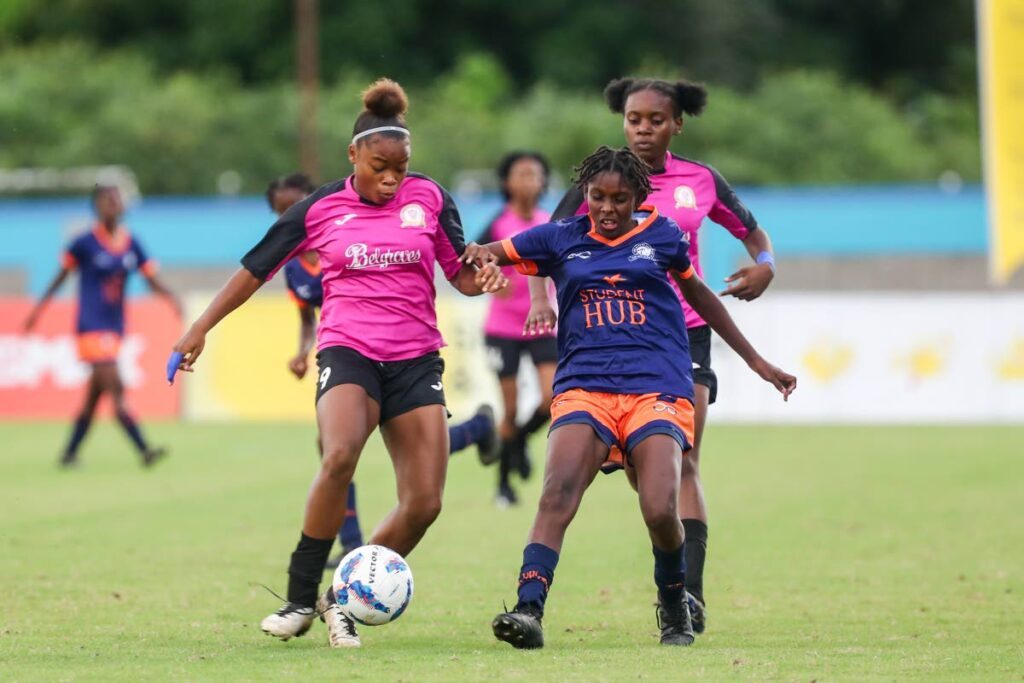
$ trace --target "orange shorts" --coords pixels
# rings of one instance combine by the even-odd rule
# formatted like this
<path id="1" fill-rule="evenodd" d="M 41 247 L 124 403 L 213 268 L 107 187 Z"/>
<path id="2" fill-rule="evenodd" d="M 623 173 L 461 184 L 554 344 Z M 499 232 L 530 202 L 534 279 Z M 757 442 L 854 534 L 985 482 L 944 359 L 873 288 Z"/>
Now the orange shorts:
<path id="1" fill-rule="evenodd" d="M 665 434 L 676 440 L 684 453 L 692 448 L 694 428 L 694 408 L 689 400 L 664 394 L 616 394 L 572 389 L 554 397 L 551 410 L 552 430 L 567 424 L 585 424 L 591 426 L 600 439 L 610 447 L 609 457 L 601 469 L 608 472 L 623 468 L 632 450 L 640 441 L 654 434 Z"/>
<path id="2" fill-rule="evenodd" d="M 112 331 L 96 331 L 78 334 L 77 343 L 78 356 L 83 362 L 91 364 L 116 362 L 121 344 L 121 335 Z"/>

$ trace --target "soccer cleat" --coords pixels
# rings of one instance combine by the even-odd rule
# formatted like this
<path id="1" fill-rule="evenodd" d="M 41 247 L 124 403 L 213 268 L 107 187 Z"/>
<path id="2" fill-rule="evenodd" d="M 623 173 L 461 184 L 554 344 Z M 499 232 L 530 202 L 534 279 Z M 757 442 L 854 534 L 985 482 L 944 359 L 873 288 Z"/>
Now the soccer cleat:
<path id="1" fill-rule="evenodd" d="M 335 556 L 328 559 L 325 564 L 324 571 L 333 571 L 339 566 L 344 557 L 360 546 L 354 545 L 349 546 L 343 546 L 339 552 Z"/>
<path id="2" fill-rule="evenodd" d="M 476 415 L 481 416 L 487 421 L 489 426 L 485 433 L 484 437 L 477 441 L 478 456 L 482 465 L 488 466 L 494 463 L 499 459 L 501 443 L 497 433 L 497 431 L 493 408 L 488 404 L 483 404 L 478 409 Z"/>
<path id="3" fill-rule="evenodd" d="M 527 441 L 525 436 L 519 438 L 516 443 L 516 450 L 515 465 L 521 478 L 525 481 L 529 479 L 532 474 L 532 460 L 527 447 Z"/>
<path id="4" fill-rule="evenodd" d="M 544 646 L 542 623 L 542 615 L 538 612 L 529 608 L 517 608 L 515 610 L 497 615 L 492 623 L 492 631 L 497 639 L 508 643 L 517 649 L 538 649 Z"/>
<path id="5" fill-rule="evenodd" d="M 507 483 L 503 483 L 499 485 L 499 490 L 495 500 L 497 507 L 501 509 L 505 509 L 519 504 L 518 497 L 511 485 Z"/>
<path id="6" fill-rule="evenodd" d="M 687 591 L 686 598 L 691 616 L 691 620 L 694 632 L 701 635 L 706 629 L 706 607 L 702 601 Z"/>
<path id="7" fill-rule="evenodd" d="M 67 453 L 62 456 L 58 462 L 58 466 L 64 469 L 72 469 L 77 468 L 80 464 L 76 454 L 72 453 Z"/>
<path id="8" fill-rule="evenodd" d="M 661 632 L 660 641 L 661 645 L 687 646 L 691 645 L 695 639 L 688 603 L 684 594 L 677 604 L 672 606 L 658 605 L 656 610 L 657 622 Z"/>
<path id="9" fill-rule="evenodd" d="M 313 608 L 299 605 L 295 603 L 287 602 L 276 612 L 263 619 L 260 626 L 264 633 L 286 641 L 294 637 L 301 637 L 312 627 L 316 614 Z"/>
<path id="10" fill-rule="evenodd" d="M 328 627 L 328 642 L 332 648 L 357 648 L 362 646 L 354 621 L 343 613 L 334 597 L 333 588 L 329 588 L 318 598 L 317 609 L 321 619 Z"/>
<path id="11" fill-rule="evenodd" d="M 154 448 L 146 451 L 142 455 L 142 462 L 143 466 L 148 468 L 153 466 L 157 462 L 167 456 L 167 448 Z"/>

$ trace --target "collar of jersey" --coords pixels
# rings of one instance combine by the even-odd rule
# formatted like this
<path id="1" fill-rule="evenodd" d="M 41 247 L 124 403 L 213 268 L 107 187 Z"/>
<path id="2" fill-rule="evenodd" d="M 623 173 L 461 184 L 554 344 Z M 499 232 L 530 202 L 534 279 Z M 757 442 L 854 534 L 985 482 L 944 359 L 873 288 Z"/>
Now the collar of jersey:
<path id="1" fill-rule="evenodd" d="M 599 234 L 592 218 L 588 213 L 588 219 L 592 229 L 588 232 L 588 236 L 601 243 L 611 247 L 615 247 L 620 245 L 647 229 L 653 222 L 659 218 L 659 214 L 655 206 L 646 204 L 639 207 L 637 211 L 644 212 L 649 212 L 649 216 L 634 228 L 626 233 L 614 239 L 609 239 Z"/>
<path id="2" fill-rule="evenodd" d="M 95 238 L 102 248 L 114 255 L 118 255 L 125 252 L 129 246 L 130 236 L 126 228 L 121 225 L 117 226 L 112 237 L 98 221 L 92 231 Z"/>

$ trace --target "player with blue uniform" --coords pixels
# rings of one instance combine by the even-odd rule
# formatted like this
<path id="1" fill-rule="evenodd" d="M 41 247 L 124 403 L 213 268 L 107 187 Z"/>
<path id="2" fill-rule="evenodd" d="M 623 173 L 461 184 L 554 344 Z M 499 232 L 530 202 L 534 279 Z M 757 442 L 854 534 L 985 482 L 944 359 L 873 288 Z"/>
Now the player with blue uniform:
<path id="1" fill-rule="evenodd" d="M 25 332 L 31 331 L 48 302 L 74 269 L 79 272 L 77 331 L 78 358 L 92 366 L 84 405 L 74 421 L 71 437 L 59 462 L 62 467 L 78 465 L 78 450 L 91 425 L 98 402 L 104 393 L 110 394 L 114 404 L 116 417 L 136 447 L 144 465 L 148 467 L 165 454 L 165 450 L 149 446 L 125 405 L 123 384 L 116 364 L 125 327 L 124 295 L 127 278 L 135 271 L 142 273 L 153 292 L 166 298 L 180 315 L 180 307 L 176 299 L 156 275 L 156 263 L 150 259 L 140 243 L 120 222 L 125 208 L 119 190 L 114 186 L 96 185 L 91 200 L 98 220 L 91 230 L 73 239 L 64 254 L 60 269 L 25 322 Z"/>
<path id="2" fill-rule="evenodd" d="M 631 151 L 602 147 L 580 164 L 577 183 L 588 201 L 588 213 L 537 227 L 500 242 L 469 246 L 462 258 L 476 263 L 515 264 L 524 274 L 550 276 L 555 282 L 560 314 L 558 333 L 559 360 L 554 383 L 554 395 L 544 486 L 520 572 L 517 607 L 511 612 L 499 614 L 491 626 L 496 637 L 522 649 L 543 647 L 542 615 L 565 533 L 597 471 L 626 467 L 635 471 L 641 511 L 652 542 L 662 644 L 689 645 L 695 639 L 684 589 L 683 529 L 677 513 L 681 462 L 694 443 L 694 389 L 685 318 L 667 274 L 672 276 L 689 303 L 754 370 L 787 397 L 795 389 L 796 379 L 764 360 L 739 331 L 718 298 L 698 277 L 690 260 L 688 241 L 676 223 L 643 202 L 651 190 L 648 167 Z"/>

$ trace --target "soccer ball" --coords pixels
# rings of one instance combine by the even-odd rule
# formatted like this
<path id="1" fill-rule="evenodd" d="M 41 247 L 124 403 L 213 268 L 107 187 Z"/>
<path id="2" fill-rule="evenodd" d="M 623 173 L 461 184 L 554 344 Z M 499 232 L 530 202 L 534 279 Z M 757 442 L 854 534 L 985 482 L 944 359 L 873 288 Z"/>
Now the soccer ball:
<path id="1" fill-rule="evenodd" d="M 383 546 L 367 545 L 353 550 L 344 557 L 335 571 L 333 579 L 333 588 L 336 601 L 343 612 L 358 623 L 369 626 L 382 625 L 398 619 L 407 608 L 413 595 L 414 586 L 412 573 L 404 559 L 397 553 Z"/>

